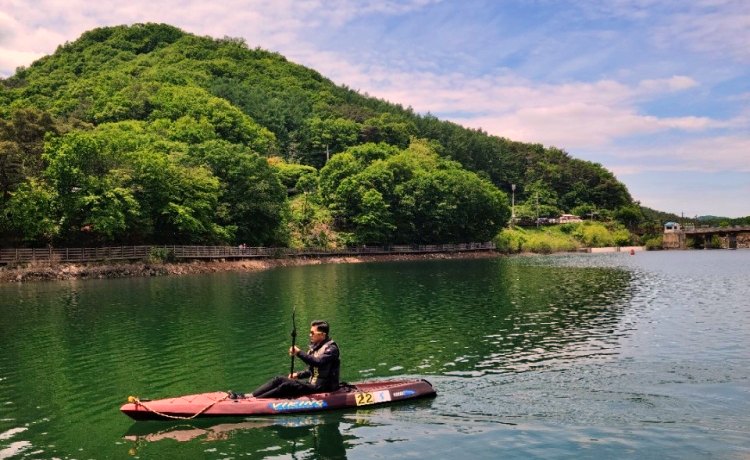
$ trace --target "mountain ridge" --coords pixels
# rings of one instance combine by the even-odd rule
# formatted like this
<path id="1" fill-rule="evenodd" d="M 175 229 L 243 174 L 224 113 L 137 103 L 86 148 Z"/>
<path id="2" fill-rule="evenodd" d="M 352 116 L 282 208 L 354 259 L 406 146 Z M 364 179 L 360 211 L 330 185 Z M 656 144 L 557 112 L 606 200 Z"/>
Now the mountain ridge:
<path id="1" fill-rule="evenodd" d="M 623 211 L 639 214 L 639 210 L 623 183 L 601 165 L 574 158 L 561 149 L 518 142 L 441 120 L 429 114 L 421 115 L 401 105 L 364 95 L 345 86 L 338 86 L 315 70 L 289 61 L 282 55 L 259 48 L 250 49 L 243 39 L 200 37 L 166 24 L 151 23 L 97 28 L 86 32 L 77 40 L 61 45 L 53 54 L 40 59 L 0 83 L 0 117 L 11 120 L 15 111 L 33 108 L 55 118 L 61 127 L 52 135 L 122 123 L 147 123 L 152 134 L 169 131 L 168 140 L 185 143 L 184 151 L 201 142 L 225 142 L 243 146 L 263 157 L 281 157 L 281 163 L 311 167 L 323 174 L 327 160 L 360 145 L 381 144 L 407 150 L 415 139 L 422 139 L 438 157 L 455 162 L 515 198 L 516 213 L 551 215 L 562 212 L 594 213 L 616 217 Z M 356 212 L 363 212 L 360 206 L 342 218 L 342 213 L 331 217 L 345 222 L 344 229 L 352 230 Z M 385 219 L 397 204 L 382 190 Z M 41 171 L 27 171 L 24 178 L 44 176 Z M 12 184 L 5 189 L 9 191 L 20 184 Z"/>

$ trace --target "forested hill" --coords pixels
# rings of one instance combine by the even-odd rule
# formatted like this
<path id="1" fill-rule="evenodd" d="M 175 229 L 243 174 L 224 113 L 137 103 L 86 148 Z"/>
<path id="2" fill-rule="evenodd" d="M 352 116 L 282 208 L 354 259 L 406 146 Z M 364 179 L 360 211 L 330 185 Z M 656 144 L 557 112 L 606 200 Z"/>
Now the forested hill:
<path id="1" fill-rule="evenodd" d="M 435 243 L 490 239 L 508 220 L 511 184 L 516 184 L 517 214 L 594 213 L 629 216 L 639 212 L 625 186 L 600 165 L 572 158 L 562 150 L 512 141 L 467 128 L 338 86 L 315 71 L 290 62 L 277 53 L 248 48 L 242 39 L 198 37 L 162 23 L 94 29 L 0 82 L 0 245 L 52 243 L 61 244 L 155 242 L 176 243 L 319 244 L 385 242 Z"/>

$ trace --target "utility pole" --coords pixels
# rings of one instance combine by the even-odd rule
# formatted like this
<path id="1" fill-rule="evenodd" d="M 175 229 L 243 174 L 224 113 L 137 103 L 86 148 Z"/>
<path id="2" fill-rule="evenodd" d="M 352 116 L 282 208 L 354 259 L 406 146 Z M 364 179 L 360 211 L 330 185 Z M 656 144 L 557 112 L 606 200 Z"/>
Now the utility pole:
<path id="1" fill-rule="evenodd" d="M 515 203 L 515 197 L 514 199 L 516 186 L 515 184 L 511 184 L 512 192 L 512 209 L 511 222 L 511 226 L 512 228 L 515 222 L 515 209 L 514 211 Z"/>

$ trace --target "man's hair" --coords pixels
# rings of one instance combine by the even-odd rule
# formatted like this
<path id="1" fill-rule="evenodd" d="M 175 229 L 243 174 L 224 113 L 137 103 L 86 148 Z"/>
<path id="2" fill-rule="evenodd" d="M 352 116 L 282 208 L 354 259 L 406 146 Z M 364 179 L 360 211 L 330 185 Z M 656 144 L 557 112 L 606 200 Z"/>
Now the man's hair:
<path id="1" fill-rule="evenodd" d="M 328 336 L 330 328 L 328 322 L 323 320 L 316 320 L 311 322 L 311 327 L 316 327 L 318 331 L 323 332 Z"/>

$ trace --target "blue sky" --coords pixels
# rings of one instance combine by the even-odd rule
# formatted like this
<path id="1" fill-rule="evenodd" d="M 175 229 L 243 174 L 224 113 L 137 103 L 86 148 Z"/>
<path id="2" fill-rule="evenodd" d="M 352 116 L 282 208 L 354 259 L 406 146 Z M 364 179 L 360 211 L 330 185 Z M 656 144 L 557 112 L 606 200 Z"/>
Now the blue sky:
<path id="1" fill-rule="evenodd" d="M 130 0 L 126 2 L 75 0 L 0 0 L 0 76 L 11 76 L 17 66 L 27 65 L 93 27 L 144 22 L 165 22 L 197 35 L 244 37 L 249 46 L 277 51 L 291 60 L 313 68 L 339 84 L 449 120 L 507 138 L 562 148 L 576 158 L 594 161 L 613 171 L 643 205 L 687 216 L 712 214 L 731 217 L 750 216 L 750 1 L 744 0 L 415 0 L 307 1 L 281 0 L 208 2 L 193 0 Z"/>

